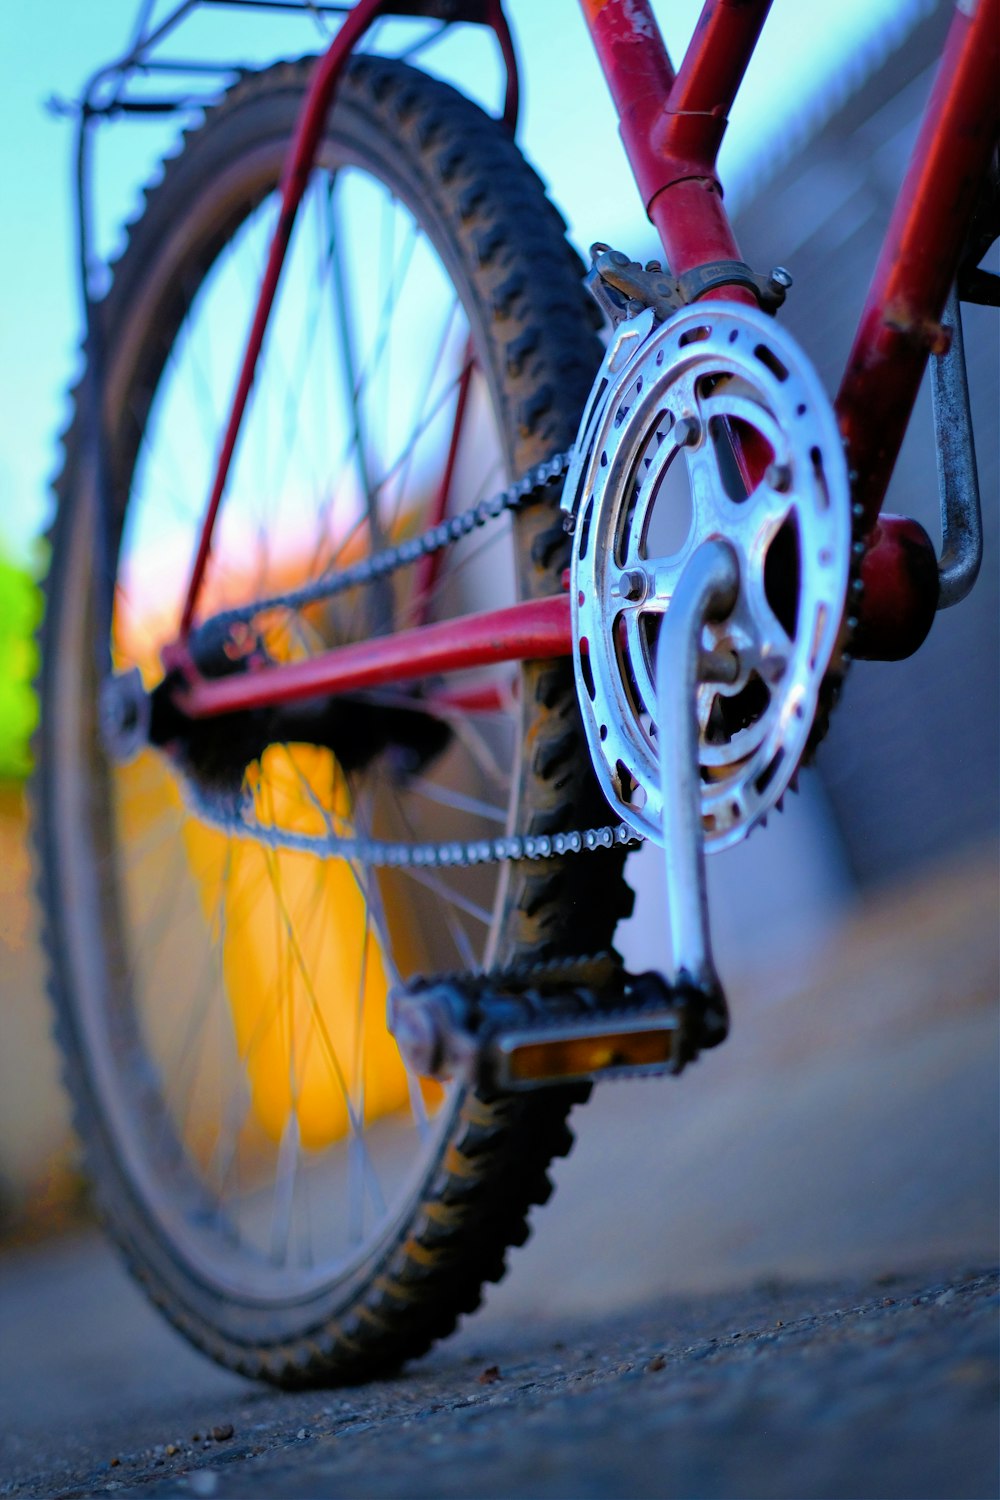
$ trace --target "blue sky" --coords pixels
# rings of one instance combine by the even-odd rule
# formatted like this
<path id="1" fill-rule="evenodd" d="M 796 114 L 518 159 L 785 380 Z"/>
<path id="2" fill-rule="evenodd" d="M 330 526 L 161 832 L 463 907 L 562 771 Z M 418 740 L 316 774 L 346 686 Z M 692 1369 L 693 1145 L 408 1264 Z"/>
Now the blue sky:
<path id="1" fill-rule="evenodd" d="M 66 391 L 79 371 L 79 317 L 74 277 L 70 124 L 45 113 L 44 102 L 51 94 L 72 98 L 93 68 L 124 48 L 136 9 L 135 0 L 6 0 L 0 71 L 0 131 L 4 212 L 0 254 L 4 299 L 0 324 L 0 545 L 24 557 L 48 517 L 48 483 L 57 465 L 57 437 L 69 411 Z M 510 0 L 507 7 L 521 52 L 524 99 L 521 142 L 548 183 L 581 249 L 597 238 L 651 254 L 650 232 L 618 141 L 615 121 L 574 0 Z M 799 0 L 778 0 L 738 102 L 720 164 L 731 200 L 737 201 L 792 122 L 811 110 L 880 33 L 928 9 L 933 0 L 843 0 L 821 7 Z M 126 123 L 102 131 L 102 243 L 111 248 L 174 130 Z M 212 48 L 243 60 L 295 53 L 312 45 L 313 32 L 283 20 L 258 21 L 255 27 L 238 11 L 202 18 L 186 52 Z M 488 102 L 499 97 L 500 75 L 486 37 L 465 30 L 436 52 L 433 65 Z M 676 62 L 700 8 L 700 0 L 654 0 L 654 7 Z"/>

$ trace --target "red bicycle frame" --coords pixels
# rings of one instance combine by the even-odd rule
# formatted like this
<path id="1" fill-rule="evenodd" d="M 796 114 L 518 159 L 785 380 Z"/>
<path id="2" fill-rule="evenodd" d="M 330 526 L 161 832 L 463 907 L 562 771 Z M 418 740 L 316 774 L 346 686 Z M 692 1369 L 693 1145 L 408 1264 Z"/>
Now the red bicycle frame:
<path id="1" fill-rule="evenodd" d="M 860 632 L 866 656 L 890 658 L 911 654 L 927 634 L 937 606 L 937 570 L 932 545 L 917 523 L 879 514 L 929 356 L 948 348 L 940 318 L 960 261 L 976 199 L 1000 130 L 1000 0 L 968 0 L 957 7 L 918 140 L 882 248 L 836 402 L 856 503 L 871 541 L 864 565 L 865 598 Z M 343 692 L 500 661 L 571 653 L 570 600 L 564 595 L 337 648 L 296 666 L 269 666 L 221 680 L 199 676 L 187 647 L 230 464 L 293 226 L 342 67 L 363 33 L 382 13 L 424 8 L 380 0 L 360 0 L 316 68 L 281 183 L 281 209 L 213 482 L 182 615 L 179 639 L 164 656 L 186 679 L 177 702 L 190 717 L 204 717 L 298 697 Z M 771 0 L 707 0 L 680 69 L 675 72 L 647 0 L 581 0 L 584 16 L 620 119 L 622 139 L 649 216 L 658 232 L 673 275 L 712 263 L 741 260 L 724 205 L 715 164 L 731 106 L 769 11 Z M 504 120 L 513 128 L 517 108 L 517 72 L 500 0 L 468 0 L 465 17 L 493 27 L 509 70 Z M 704 296 L 753 303 L 752 292 L 737 282 L 713 287 Z M 437 499 L 443 514 L 452 465 L 450 460 Z M 458 401 L 452 459 L 465 403 Z"/>

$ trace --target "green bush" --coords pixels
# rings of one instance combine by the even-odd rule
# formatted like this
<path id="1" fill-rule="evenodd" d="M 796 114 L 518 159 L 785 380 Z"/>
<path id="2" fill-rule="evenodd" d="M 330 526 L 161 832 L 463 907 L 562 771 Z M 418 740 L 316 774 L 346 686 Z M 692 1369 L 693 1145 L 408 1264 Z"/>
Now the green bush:
<path id="1" fill-rule="evenodd" d="M 0 779 L 23 779 L 31 769 L 30 738 L 37 721 L 38 710 L 33 681 L 37 668 L 37 650 L 33 636 L 40 617 L 41 602 L 39 590 L 29 571 L 0 557 Z"/>

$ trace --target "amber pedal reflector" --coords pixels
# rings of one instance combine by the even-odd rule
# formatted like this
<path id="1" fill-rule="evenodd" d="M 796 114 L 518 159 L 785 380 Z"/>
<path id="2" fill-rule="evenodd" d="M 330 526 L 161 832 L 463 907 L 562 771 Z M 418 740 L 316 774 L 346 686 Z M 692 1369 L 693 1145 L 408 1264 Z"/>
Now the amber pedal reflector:
<path id="1" fill-rule="evenodd" d="M 592 1076 L 611 1070 L 660 1066 L 671 1061 L 673 1047 L 673 1030 L 657 1027 L 640 1030 L 625 1030 L 594 1035 L 508 1042 L 503 1048 L 509 1082 L 514 1086 Z"/>

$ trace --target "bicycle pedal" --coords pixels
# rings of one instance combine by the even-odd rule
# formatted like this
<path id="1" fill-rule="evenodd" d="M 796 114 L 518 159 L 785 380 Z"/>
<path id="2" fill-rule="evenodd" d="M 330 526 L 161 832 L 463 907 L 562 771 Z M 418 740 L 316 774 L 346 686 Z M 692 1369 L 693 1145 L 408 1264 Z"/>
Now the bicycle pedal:
<path id="1" fill-rule="evenodd" d="M 519 1091 L 579 1081 L 675 1075 L 705 1047 L 721 1041 L 727 1028 L 722 996 L 707 996 L 688 983 L 672 986 L 657 972 L 629 975 L 610 954 L 533 971 L 419 977 L 395 989 L 390 997 L 390 1026 L 406 1062 L 419 1073 L 441 1079 L 462 1077 L 486 1090 Z"/>
<path id="2" fill-rule="evenodd" d="M 488 1043 L 488 1077 L 493 1086 L 505 1090 L 526 1089 L 573 1081 L 660 1076 L 681 1070 L 677 1067 L 682 1020 L 677 1007 L 668 1002 L 661 1006 L 650 1006 L 632 1014 L 599 1013 L 583 1021 L 544 1023 L 498 1034 Z"/>

